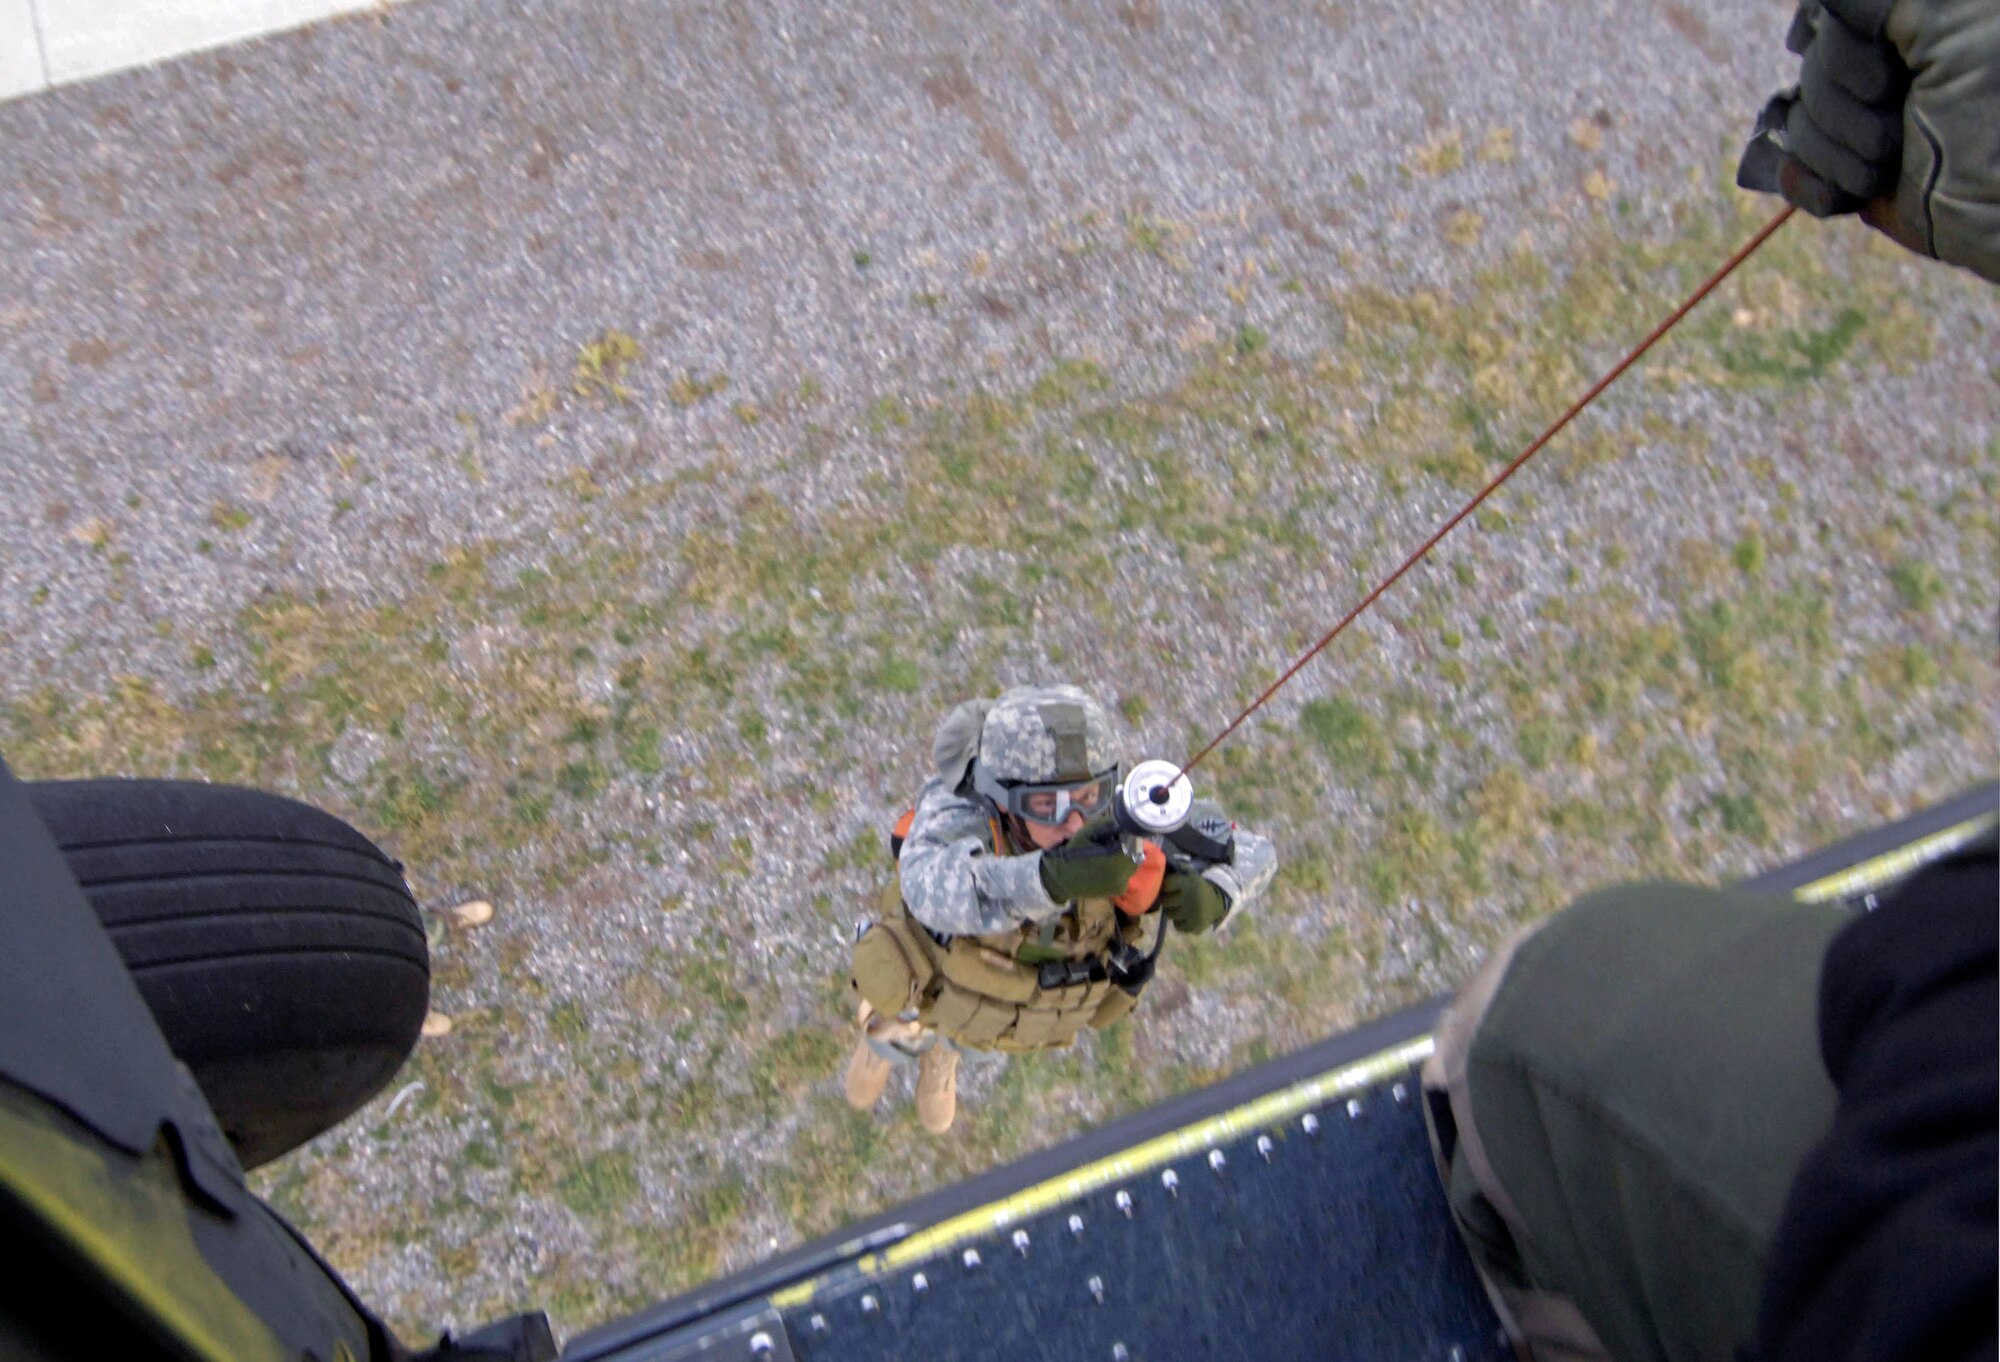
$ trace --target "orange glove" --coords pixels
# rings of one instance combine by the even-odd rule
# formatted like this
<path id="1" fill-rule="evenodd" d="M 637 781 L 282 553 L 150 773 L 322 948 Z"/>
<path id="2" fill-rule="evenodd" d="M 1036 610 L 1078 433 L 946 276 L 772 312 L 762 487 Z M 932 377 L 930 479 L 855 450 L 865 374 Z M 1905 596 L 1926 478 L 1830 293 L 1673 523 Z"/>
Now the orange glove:
<path id="1" fill-rule="evenodd" d="M 1113 898 L 1112 902 L 1119 911 L 1129 916 L 1142 916 L 1153 908 L 1160 890 L 1166 867 L 1166 858 L 1163 850 L 1153 842 L 1142 841 L 1143 860 L 1133 873 L 1125 892 Z"/>

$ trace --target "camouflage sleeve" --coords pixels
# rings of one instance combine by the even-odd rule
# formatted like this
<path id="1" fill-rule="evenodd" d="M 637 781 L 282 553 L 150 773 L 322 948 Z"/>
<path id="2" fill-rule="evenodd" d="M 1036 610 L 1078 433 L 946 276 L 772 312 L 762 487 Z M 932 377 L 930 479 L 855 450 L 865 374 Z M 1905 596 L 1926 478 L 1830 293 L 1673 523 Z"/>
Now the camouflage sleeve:
<path id="1" fill-rule="evenodd" d="M 1275 877 L 1278 861 L 1275 846 L 1269 839 L 1238 826 L 1234 834 L 1234 849 L 1232 862 L 1206 867 L 1202 877 L 1215 885 L 1230 897 L 1232 913 L 1258 897 Z M 1197 816 L 1207 812 L 1220 814 L 1221 810 L 1208 801 L 1197 801 L 1193 813 Z"/>
<path id="2" fill-rule="evenodd" d="M 1064 911 L 1064 905 L 1050 901 L 1040 881 L 1040 853 L 1004 857 L 994 852 L 987 815 L 978 803 L 951 793 L 940 779 L 931 779 L 923 789 L 899 861 L 900 884 L 907 912 L 934 931 L 949 935 L 983 935 L 1009 931 L 1024 920 L 1037 921 Z"/>
<path id="3" fill-rule="evenodd" d="M 1261 835 L 1239 828 L 1236 833 L 1233 863 L 1209 867 L 1202 876 L 1228 894 L 1232 903 L 1232 911 L 1257 898 L 1274 879 L 1278 866 L 1277 852 L 1273 843 Z"/>

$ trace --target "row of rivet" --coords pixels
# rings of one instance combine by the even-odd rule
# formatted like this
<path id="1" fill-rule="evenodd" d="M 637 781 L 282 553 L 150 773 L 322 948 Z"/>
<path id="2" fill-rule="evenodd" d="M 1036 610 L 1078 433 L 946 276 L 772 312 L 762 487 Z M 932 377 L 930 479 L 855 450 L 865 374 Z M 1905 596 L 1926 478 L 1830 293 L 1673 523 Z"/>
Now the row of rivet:
<path id="1" fill-rule="evenodd" d="M 1011 1245 L 1025 1258 L 1032 1242 L 1027 1229 L 1016 1228 L 1011 1235 Z M 1119 1189 L 1113 1198 L 1116 1206 L 1129 1220 L 1134 1214 L 1134 1203 L 1129 1191 Z M 1207 1164 L 1219 1176 L 1228 1164 L 1222 1148 L 1212 1148 L 1207 1154 Z M 1176 1171 L 1170 1167 L 1161 1173 L 1161 1185 L 1172 1196 L 1178 1197 L 1179 1179 Z M 1254 1147 L 1266 1162 L 1270 1163 L 1275 1147 L 1269 1135 L 1259 1135 Z M 960 1259 L 966 1271 L 978 1270 L 983 1261 L 977 1249 L 967 1248 Z M 1091 1276 L 1086 1285 L 1097 1304 L 1103 1304 L 1106 1295 L 1102 1277 Z M 1320 1125 L 1317 1114 L 1307 1113 L 1301 1119 L 1301 1129 L 1308 1135 L 1317 1135 Z M 861 1297 L 862 1314 L 879 1314 L 880 1302 L 872 1292 Z M 919 1270 L 911 1279 L 912 1293 L 923 1294 L 930 1288 L 927 1275 Z M 1348 1099 L 1344 1109 L 1350 1120 L 1359 1119 L 1365 1112 L 1359 1099 Z M 1085 1229 L 1082 1216 L 1072 1213 L 1067 1220 L 1067 1227 L 1073 1236 L 1080 1237 Z M 823 1315 L 814 1313 L 808 1326 L 816 1333 L 824 1334 L 830 1329 Z M 1393 1100 L 1400 1105 L 1408 1101 L 1408 1087 L 1399 1081 L 1392 1088 Z M 1120 1362 L 1128 1356 L 1125 1344 L 1114 1344 L 1113 1355 Z M 1463 1358 L 1462 1351 L 1454 1350 L 1454 1362 Z"/>

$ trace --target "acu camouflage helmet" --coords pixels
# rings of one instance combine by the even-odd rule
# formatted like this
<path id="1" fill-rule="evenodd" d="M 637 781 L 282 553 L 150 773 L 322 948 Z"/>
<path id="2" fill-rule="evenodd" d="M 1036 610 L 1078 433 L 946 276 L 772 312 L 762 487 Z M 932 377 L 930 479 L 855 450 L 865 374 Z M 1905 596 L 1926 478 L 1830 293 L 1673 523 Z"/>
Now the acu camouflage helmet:
<path id="1" fill-rule="evenodd" d="M 1099 702 L 1075 686 L 1058 684 L 1015 688 L 1004 693 L 985 713 L 972 772 L 975 789 L 997 809 L 1022 814 L 1021 796 L 1032 790 L 1059 790 L 1101 782 L 1103 798 L 1115 787 L 1120 773 L 1121 747 L 1108 712 Z"/>

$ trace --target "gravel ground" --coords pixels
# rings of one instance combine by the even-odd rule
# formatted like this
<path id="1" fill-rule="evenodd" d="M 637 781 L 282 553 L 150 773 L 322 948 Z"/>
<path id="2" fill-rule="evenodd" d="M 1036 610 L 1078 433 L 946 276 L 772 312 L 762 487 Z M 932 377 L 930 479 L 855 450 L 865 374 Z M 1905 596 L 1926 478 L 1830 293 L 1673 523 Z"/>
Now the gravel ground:
<path id="1" fill-rule="evenodd" d="M 1647 366 L 1215 760 L 1214 789 L 1279 839 L 1288 869 L 1262 916 L 1216 943 L 1186 943 L 1132 1026 L 1047 1061 L 971 1065 L 963 1129 L 931 1143 L 902 1106 L 871 1122 L 839 1104 L 841 936 L 885 880 L 880 833 L 918 782 L 935 718 L 967 692 L 1063 673 L 1119 701 L 1145 751 L 1184 755 L 1614 353 L 1770 212 L 1726 188 L 1730 146 L 1785 72 L 1782 4 L 1255 5 L 766 6 L 424 1 L 0 107 L 0 740 L 22 775 L 176 773 L 255 782 L 333 807 L 397 850 L 426 904 L 492 898 L 492 927 L 437 934 L 437 1004 L 459 1023 L 413 1062 L 412 1089 L 259 1178 L 409 1335 L 541 1305 L 567 1330 L 1449 983 L 1505 928 L 1620 874 L 1740 874 L 1993 773 L 2000 305 L 1977 280 L 1907 259 L 1850 224 L 1794 223 Z"/>

